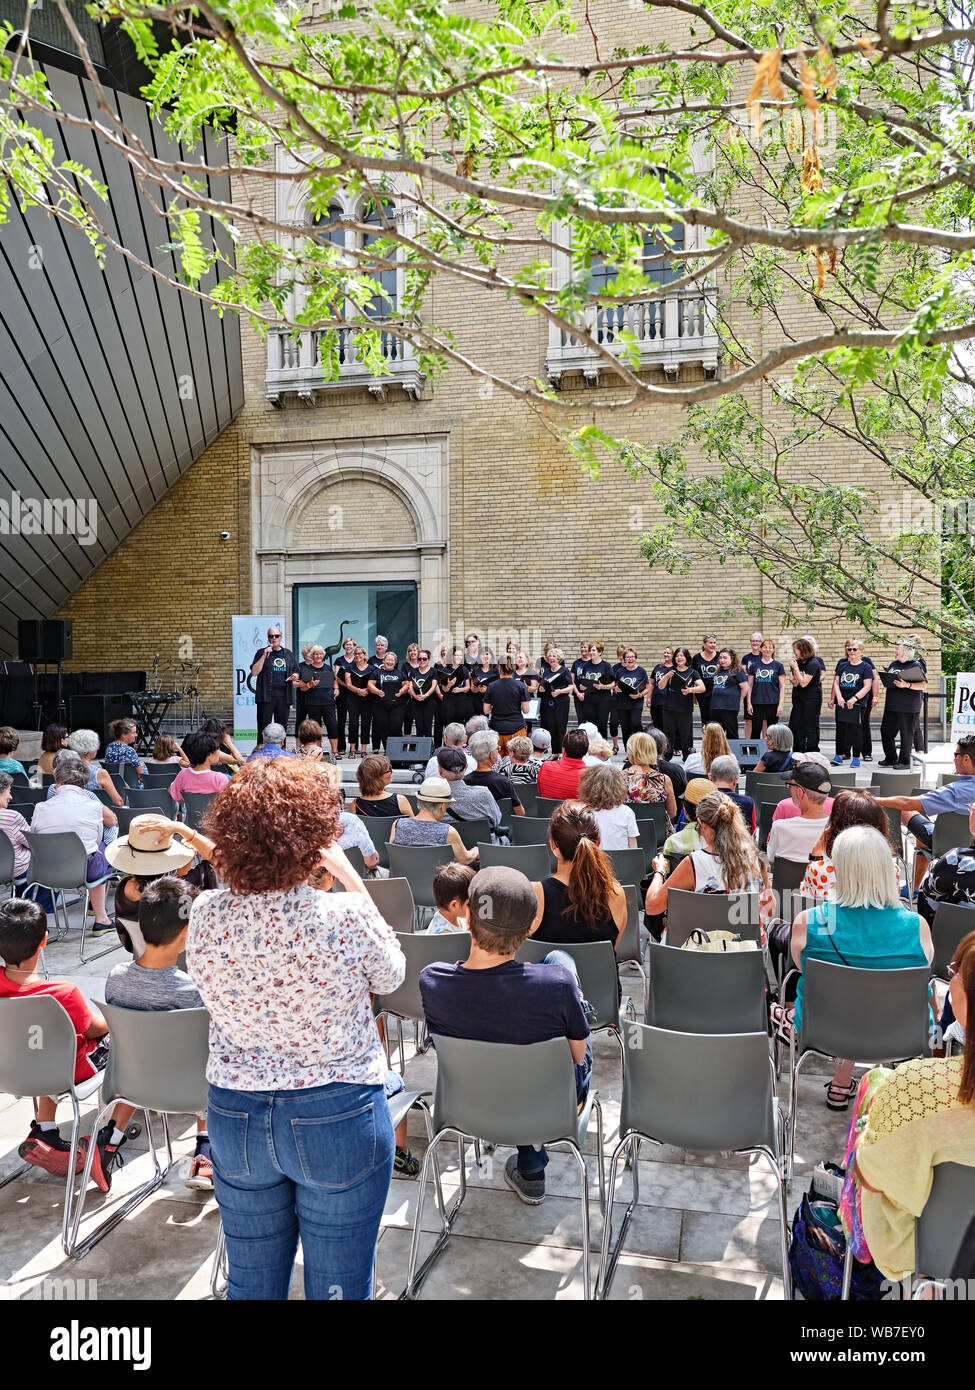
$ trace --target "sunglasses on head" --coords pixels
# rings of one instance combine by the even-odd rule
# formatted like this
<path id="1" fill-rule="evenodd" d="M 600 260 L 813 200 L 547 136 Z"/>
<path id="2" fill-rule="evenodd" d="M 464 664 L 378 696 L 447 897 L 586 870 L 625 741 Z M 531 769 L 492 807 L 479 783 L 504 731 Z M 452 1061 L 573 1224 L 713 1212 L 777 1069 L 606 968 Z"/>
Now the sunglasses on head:
<path id="1" fill-rule="evenodd" d="M 949 981 L 958 975 L 958 967 L 955 961 L 951 961 L 946 968 L 946 974 Z"/>

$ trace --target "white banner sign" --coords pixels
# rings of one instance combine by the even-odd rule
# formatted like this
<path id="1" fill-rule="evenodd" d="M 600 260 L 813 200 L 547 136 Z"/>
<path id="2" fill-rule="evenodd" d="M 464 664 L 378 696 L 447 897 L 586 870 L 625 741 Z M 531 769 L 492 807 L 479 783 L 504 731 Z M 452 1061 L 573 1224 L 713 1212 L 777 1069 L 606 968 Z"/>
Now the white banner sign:
<path id="1" fill-rule="evenodd" d="M 955 678 L 955 692 L 951 731 L 951 740 L 955 741 L 964 735 L 975 734 L 975 673 L 958 673 Z"/>
<path id="2" fill-rule="evenodd" d="M 256 650 L 267 647 L 267 630 L 273 623 L 285 632 L 283 617 L 276 616 L 236 615 L 232 617 L 232 635 L 234 678 L 234 742 L 242 751 L 251 751 L 257 742 L 257 717 L 254 679 L 249 674 Z"/>

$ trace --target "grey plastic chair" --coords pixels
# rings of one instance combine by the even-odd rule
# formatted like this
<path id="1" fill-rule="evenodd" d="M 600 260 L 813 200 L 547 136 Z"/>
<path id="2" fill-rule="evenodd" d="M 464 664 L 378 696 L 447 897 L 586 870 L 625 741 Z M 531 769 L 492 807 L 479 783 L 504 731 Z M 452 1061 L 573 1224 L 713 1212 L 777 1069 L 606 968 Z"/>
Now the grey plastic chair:
<path id="1" fill-rule="evenodd" d="M 374 846 L 375 851 L 379 854 L 379 867 L 389 869 L 389 834 L 398 817 L 365 817 L 357 815 L 353 818 L 364 828 Z"/>
<path id="2" fill-rule="evenodd" d="M 637 826 L 637 835 L 639 847 L 644 856 L 645 864 L 644 877 L 652 872 L 652 862 L 658 851 L 658 843 L 655 826 L 652 820 L 638 818 L 636 822 Z"/>
<path id="3" fill-rule="evenodd" d="M 525 817 L 534 817 L 536 813 L 537 790 L 534 784 L 515 782 L 514 784 L 525 811 Z"/>
<path id="4" fill-rule="evenodd" d="M 556 799 L 546 798 L 536 794 L 535 810 L 536 814 L 536 818 L 543 818 L 547 824 L 553 811 L 558 807 L 562 805 L 565 798 Z M 546 843 L 548 837 L 546 831 Z"/>
<path id="5" fill-rule="evenodd" d="M 126 783 L 131 787 L 138 788 L 138 783 L 141 779 L 137 767 L 131 761 L 125 761 L 118 765 L 121 769 L 121 774 Z"/>
<path id="6" fill-rule="evenodd" d="M 835 769 L 831 767 L 829 771 L 831 790 L 856 788 L 857 784 L 857 773 L 855 769 Z"/>
<path id="7" fill-rule="evenodd" d="M 415 907 L 408 880 L 404 878 L 388 878 L 384 879 L 364 879 L 367 892 L 386 922 L 398 933 L 412 934 L 414 930 L 415 916 Z"/>
<path id="8" fill-rule="evenodd" d="M 36 805 L 47 800 L 47 789 L 34 787 L 24 784 L 16 783 L 13 790 L 14 798 L 17 805 L 25 804 Z"/>
<path id="9" fill-rule="evenodd" d="M 751 771 L 745 774 L 745 783 L 744 794 L 750 797 L 757 803 L 761 800 L 777 801 L 784 796 L 790 795 L 788 784 L 784 782 L 778 772 L 772 773 L 767 772 L 759 773 Z"/>
<path id="10" fill-rule="evenodd" d="M 779 803 L 775 802 L 760 802 L 757 807 L 757 843 L 760 850 L 765 851 L 771 830 L 775 812 Z"/>
<path id="11" fill-rule="evenodd" d="M 631 800 L 626 803 L 634 813 L 638 826 L 645 821 L 653 825 L 656 839 L 658 844 L 662 844 L 667 837 L 667 814 L 664 802 L 643 802 Z"/>
<path id="12" fill-rule="evenodd" d="M 970 846 L 972 839 L 968 814 L 956 812 L 942 812 L 933 819 L 932 856 L 937 858 L 952 849 Z"/>
<path id="13" fill-rule="evenodd" d="M 815 959 L 805 961 L 801 1030 L 797 1045 L 794 1028 L 790 1034 L 790 1064 L 791 1082 L 788 1175 L 791 1179 L 794 1167 L 798 1101 L 797 1084 L 799 1071 L 809 1057 L 849 1060 L 858 1065 L 877 1065 L 929 1055 L 928 996 L 930 970 L 928 966 L 894 969 L 862 969 Z"/>
<path id="14" fill-rule="evenodd" d="M 80 945 L 80 962 L 87 963 L 120 948 L 122 942 L 113 934 L 113 943 L 89 956 L 85 957 L 85 943 L 87 932 L 87 916 L 90 903 L 90 889 L 108 881 L 114 876 L 111 872 L 90 884 L 86 884 L 87 856 L 81 838 L 73 831 L 60 832 L 24 832 L 24 836 L 31 849 L 31 860 L 27 875 L 25 896 L 31 896 L 29 887 L 42 886 L 51 890 L 53 895 L 55 925 L 59 926 L 58 909 L 59 896 L 68 890 L 82 894 L 82 931 Z M 69 929 L 68 912 L 62 896 L 60 909 L 63 922 L 63 930 L 58 929 L 55 940 L 65 939 Z"/>
<path id="15" fill-rule="evenodd" d="M 775 859 L 772 869 L 771 883 L 776 896 L 779 913 L 784 920 L 791 922 L 803 909 L 804 903 L 797 893 L 808 867 L 808 860 L 803 862 L 786 859 L 780 856 Z"/>
<path id="16" fill-rule="evenodd" d="M 119 832 L 119 837 L 127 837 L 132 819 L 136 817 L 152 813 L 153 807 L 148 812 L 145 808 L 124 806 L 126 807 L 112 807 L 118 820 Z M 175 815 L 175 802 L 171 811 L 167 813 L 167 818 L 172 819 Z"/>
<path id="17" fill-rule="evenodd" d="M 681 949 L 650 941 L 647 954 L 649 988 L 646 1023 L 657 1028 L 705 1035 L 755 1032 L 766 1029 L 765 968 L 763 953 L 759 950 L 713 953 Z"/>
<path id="18" fill-rule="evenodd" d="M 129 786 L 127 793 L 128 805 L 132 808 L 150 812 L 155 811 L 171 819 L 175 817 L 177 805 L 167 789 L 163 788 L 148 789 Z"/>
<path id="19" fill-rule="evenodd" d="M 424 1157 L 411 1249 L 408 1282 L 402 1298 L 415 1299 L 426 1276 L 446 1246 L 466 1195 L 464 1139 L 485 1139 L 500 1145 L 565 1144 L 573 1156 L 581 1179 L 583 1269 L 585 1299 L 591 1298 L 588 1174 L 583 1147 L 592 1112 L 596 1111 L 598 1170 L 601 1204 L 605 1189 L 602 1114 L 598 1097 L 592 1086 L 580 1111 L 577 1103 L 574 1068 L 567 1041 L 559 1038 L 523 1046 L 480 1042 L 439 1036 L 435 1038 L 438 1061 L 437 1085 L 434 1109 L 435 1136 Z M 417 1269 L 428 1176 L 442 1142 L 450 1136 L 458 1139 L 460 1192 L 454 1207 L 446 1215 L 432 1252 Z"/>
<path id="20" fill-rule="evenodd" d="M 515 958 L 520 961 L 539 963 L 548 953 L 556 950 L 568 953 L 575 961 L 582 997 L 592 1006 L 595 1016 L 590 1022 L 591 1033 L 608 1030 L 622 1047 L 620 1028 L 621 1019 L 620 988 L 614 948 L 608 941 L 594 941 L 590 943 L 559 943 L 539 941 L 529 936 L 518 950 Z M 632 1014 L 632 1002 L 624 997 L 622 1009 Z"/>
<path id="21" fill-rule="evenodd" d="M 457 963 L 466 959 L 470 952 L 471 938 L 469 932 L 429 934 L 396 933 L 406 961 L 406 973 L 402 984 L 389 994 L 374 996 L 373 1012 L 377 1019 L 385 1020 L 391 1017 L 423 1023 L 425 1019 L 419 985 L 419 976 L 426 967 L 436 962 Z M 405 1072 L 405 1062 L 402 1026 L 397 1028 L 401 1073 Z M 388 1026 L 385 1031 L 387 1058 L 389 1058 Z"/>
<path id="22" fill-rule="evenodd" d="M 168 1122 L 169 1114 L 205 1114 L 208 1097 L 206 1070 L 208 1058 L 209 1013 L 206 1009 L 147 1011 L 126 1009 L 96 1001 L 108 1022 L 112 1042 L 102 1088 L 102 1104 L 91 1131 L 96 1135 L 116 1104 L 123 1102 L 142 1109 L 155 1171 L 153 1175 L 80 1241 L 79 1232 L 95 1149 L 89 1145 L 67 1253 L 82 1259 L 98 1242 L 163 1182 L 174 1161 Z M 153 1135 L 150 1111 L 161 1115 L 167 1159 L 166 1169 L 161 1168 Z"/>
<path id="23" fill-rule="evenodd" d="M 182 769 L 179 764 L 169 763 L 157 763 L 150 760 L 146 760 L 147 775 L 142 779 L 145 785 L 160 785 L 165 786 L 172 782 Z"/>
<path id="24" fill-rule="evenodd" d="M 960 774 L 954 773 L 947 773 L 941 772 L 938 776 L 937 786 L 940 787 L 951 784 L 959 780 Z"/>
<path id="25" fill-rule="evenodd" d="M 128 791 L 133 787 L 118 771 L 111 769 L 106 769 L 117 792 L 122 796 L 123 800 L 127 800 Z"/>
<path id="26" fill-rule="evenodd" d="M 534 882 L 540 882 L 549 876 L 551 855 L 547 845 L 495 845 L 486 843 L 480 845 L 480 868 L 499 865 L 518 869 Z"/>
<path id="27" fill-rule="evenodd" d="M 878 768 L 873 774 L 871 785 L 876 787 L 876 796 L 885 797 L 903 795 L 910 796 L 917 783 L 918 775 L 913 769 L 897 771 Z"/>
<path id="28" fill-rule="evenodd" d="M 10 885 L 10 896 L 14 897 L 14 851 L 12 841 L 0 831 L 0 886 Z"/>
<path id="29" fill-rule="evenodd" d="M 362 852 L 358 847 L 352 846 L 345 849 L 344 852 L 351 866 L 364 882 L 368 881 L 368 871 L 365 865 Z M 347 891 L 336 877 L 332 885 L 331 892 L 339 893 Z"/>
<path id="30" fill-rule="evenodd" d="M 466 821 L 449 819 L 449 823 L 458 833 L 465 847 L 470 850 L 480 844 L 491 843 L 491 826 L 487 818 L 480 818 Z"/>
<path id="31" fill-rule="evenodd" d="M 706 1036 L 629 1023 L 623 1029 L 626 1056 L 620 1116 L 620 1139 L 612 1158 L 604 1223 L 597 1296 L 607 1297 L 632 1216 L 639 1200 L 639 1145 L 644 1141 L 708 1152 L 758 1153 L 769 1163 L 777 1180 L 783 1287 L 786 1300 L 791 1297 L 788 1245 L 785 1173 L 783 1167 L 783 1129 L 766 1031 Z M 610 1254 L 617 1173 L 621 1157 L 628 1149 L 632 1156 L 633 1191 L 615 1246 Z"/>
<path id="32" fill-rule="evenodd" d="M 612 867 L 613 875 L 620 884 L 633 884 L 639 886 L 646 873 L 646 862 L 644 849 L 638 848 L 615 849 L 604 851 Z"/>
<path id="33" fill-rule="evenodd" d="M 696 928 L 708 932 L 722 930 L 731 931 L 746 939 L 760 941 L 759 893 L 697 893 L 689 890 L 669 889 L 667 901 L 667 945 L 680 948 Z"/>
<path id="34" fill-rule="evenodd" d="M 454 854 L 450 846 L 401 846 L 392 841 L 388 845 L 390 877 L 407 878 L 417 909 L 432 909 L 436 907 L 432 885 L 434 874 L 440 865 L 454 862 Z"/>
<path id="35" fill-rule="evenodd" d="M 102 1072 L 82 1082 L 74 1082 L 77 1052 L 77 1038 L 74 1025 L 62 1005 L 51 996 L 35 995 L 0 1000 L 0 1092 L 15 1096 L 52 1096 L 59 1102 L 70 1100 L 72 1105 L 71 1146 L 66 1179 L 62 1228 L 62 1244 L 66 1254 L 71 1255 L 70 1236 L 76 1169 L 80 1140 L 80 1104 L 96 1093 L 102 1081 Z M 26 1163 L 0 1181 L 1 1187 L 24 1173 L 32 1166 Z"/>
<path id="36" fill-rule="evenodd" d="M 975 931 L 975 904 L 954 904 L 942 902 L 938 904 L 931 928 L 934 953 L 930 969 L 931 977 L 944 981 L 948 980 L 947 967 L 954 958 L 955 951 L 963 938 L 970 932 Z"/>
<path id="37" fill-rule="evenodd" d="M 641 977 L 643 996 L 644 1012 L 647 1006 L 647 977 L 644 966 L 640 935 L 641 917 L 641 904 L 638 888 L 631 884 L 624 884 L 623 889 L 627 904 L 627 921 L 624 933 L 617 946 L 616 953 L 617 968 L 620 973 L 625 965 L 634 968 Z"/>
<path id="38" fill-rule="evenodd" d="M 215 799 L 216 793 L 200 793 L 184 792 L 183 798 L 185 809 L 184 819 L 189 828 L 195 830 L 201 828 L 202 820 Z"/>

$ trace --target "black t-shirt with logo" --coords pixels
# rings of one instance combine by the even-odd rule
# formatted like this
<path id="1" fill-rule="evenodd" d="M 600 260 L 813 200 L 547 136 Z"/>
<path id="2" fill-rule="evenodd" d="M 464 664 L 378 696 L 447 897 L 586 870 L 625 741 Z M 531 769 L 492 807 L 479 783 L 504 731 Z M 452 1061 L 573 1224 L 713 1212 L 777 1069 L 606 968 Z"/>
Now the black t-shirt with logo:
<path id="1" fill-rule="evenodd" d="M 380 689 L 382 702 L 386 705 L 394 705 L 399 703 L 398 691 L 406 678 L 404 672 L 397 668 L 391 672 L 384 668 L 380 671 L 373 671 L 372 679 L 375 685 Z"/>
<path id="2" fill-rule="evenodd" d="M 595 663 L 588 661 L 581 666 L 579 686 L 586 691 L 586 702 L 594 702 L 608 699 L 611 692 L 594 689 L 597 682 L 607 684 L 614 679 L 613 669 L 608 662 L 602 661 Z"/>
<path id="3" fill-rule="evenodd" d="M 665 710 L 678 713 L 692 713 L 694 703 L 693 698 L 682 693 L 688 686 L 696 684 L 699 679 L 699 673 L 691 667 L 682 672 L 675 668 L 674 672 L 663 692 L 663 706 Z"/>
<path id="4" fill-rule="evenodd" d="M 536 693 L 540 673 L 536 670 L 528 667 L 522 672 L 518 674 L 517 670 L 514 674 L 514 680 L 520 680 L 525 686 L 529 693 L 529 699 Z"/>
<path id="5" fill-rule="evenodd" d="M 344 678 L 355 668 L 353 660 L 348 660 L 344 655 L 337 658 L 334 663 L 334 667 L 339 679 L 339 687 L 341 692 L 345 695 Z"/>
<path id="6" fill-rule="evenodd" d="M 638 702 L 630 698 L 631 695 L 642 692 L 648 683 L 649 678 L 644 668 L 637 666 L 630 672 L 623 665 L 617 669 L 616 675 L 617 683 L 621 688 L 621 692 L 616 695 L 617 704 L 620 709 L 631 708 L 640 708 Z"/>
<path id="7" fill-rule="evenodd" d="M 669 666 L 663 663 L 659 663 L 653 667 L 651 674 L 653 685 L 651 700 L 651 704 L 662 704 L 663 696 L 658 686 L 658 681 L 669 671 L 673 669 L 673 665 Z"/>
<path id="8" fill-rule="evenodd" d="M 271 690 L 273 699 L 278 699 L 284 696 L 287 690 L 287 659 L 281 650 L 274 652 L 266 659 L 271 671 Z"/>
<path id="9" fill-rule="evenodd" d="M 471 669 L 471 675 L 472 683 L 476 683 L 482 689 L 471 693 L 483 694 L 489 685 L 500 678 L 497 664 L 493 663 L 485 671 L 479 664 Z"/>
<path id="10" fill-rule="evenodd" d="M 466 696 L 469 692 L 470 669 L 468 665 L 462 662 L 457 666 L 450 666 L 449 671 L 449 677 L 454 679 L 455 683 L 449 694 L 453 696 L 462 695 Z"/>
<path id="11" fill-rule="evenodd" d="M 407 668 L 406 673 L 408 677 L 413 683 L 419 693 L 425 695 L 432 686 L 438 683 L 437 673 L 433 667 L 429 667 L 425 673 L 413 668 Z"/>
<path id="12" fill-rule="evenodd" d="M 348 671 L 349 680 L 355 689 L 353 693 L 357 695 L 368 695 L 367 685 L 376 675 L 376 669 L 369 663 L 361 670 L 353 664 Z"/>
<path id="13" fill-rule="evenodd" d="M 570 669 L 572 678 L 577 687 L 581 689 L 583 685 L 582 673 L 585 666 L 589 663 L 581 658 L 577 658 L 571 665 Z"/>
<path id="14" fill-rule="evenodd" d="M 822 698 L 822 676 L 825 672 L 825 664 L 819 656 L 814 656 L 804 661 L 797 662 L 799 672 L 803 675 L 813 675 L 814 679 L 804 687 L 797 684 L 792 687 L 793 697 L 793 703 L 820 703 Z"/>
<path id="15" fill-rule="evenodd" d="M 571 675 L 565 665 L 561 665 L 554 670 L 547 664 L 541 669 L 539 687 L 539 692 L 544 705 L 551 708 L 555 705 L 556 699 L 552 692 L 564 688 L 571 683 Z"/>
<path id="16" fill-rule="evenodd" d="M 909 713 L 916 713 L 920 711 L 922 702 L 922 695 L 919 687 L 914 690 L 890 686 L 886 687 L 886 709 L 896 712 Z M 899 672 L 917 666 L 926 676 L 926 664 L 922 658 L 917 658 L 904 661 L 893 660 L 888 666 L 887 672 L 895 675 Z"/>
<path id="17" fill-rule="evenodd" d="M 758 662 L 752 673 L 754 680 L 752 695 L 752 705 L 778 706 L 780 699 L 780 679 L 785 673 L 783 665 L 775 659 L 769 662 Z"/>
<path id="18" fill-rule="evenodd" d="M 711 710 L 736 711 L 740 708 L 742 690 L 747 687 L 747 675 L 743 669 L 725 670 L 719 668 L 714 675 L 711 696 Z"/>
<path id="19" fill-rule="evenodd" d="M 837 663 L 835 674 L 837 678 L 839 695 L 845 702 L 854 699 L 874 678 L 874 669 L 864 660 L 854 666 L 848 659 L 844 659 Z M 863 706 L 870 704 L 871 696 L 865 696 L 850 710 L 836 705 L 836 718 L 841 722 L 854 722 L 860 718 Z"/>
<path id="20" fill-rule="evenodd" d="M 752 675 L 756 667 L 762 664 L 762 660 L 761 655 L 749 652 L 742 658 L 742 666 L 747 675 Z"/>
<path id="21" fill-rule="evenodd" d="M 692 659 L 692 668 L 699 673 L 700 679 L 705 683 L 705 695 L 709 695 L 713 685 L 714 674 L 720 669 L 717 652 L 711 659 L 701 653 L 697 653 Z"/>
<path id="22" fill-rule="evenodd" d="M 302 663 L 299 669 L 299 677 L 302 682 L 317 680 L 319 684 L 302 692 L 306 708 L 334 705 L 334 690 L 335 676 L 333 668 L 326 662 L 318 669 L 310 663 Z"/>

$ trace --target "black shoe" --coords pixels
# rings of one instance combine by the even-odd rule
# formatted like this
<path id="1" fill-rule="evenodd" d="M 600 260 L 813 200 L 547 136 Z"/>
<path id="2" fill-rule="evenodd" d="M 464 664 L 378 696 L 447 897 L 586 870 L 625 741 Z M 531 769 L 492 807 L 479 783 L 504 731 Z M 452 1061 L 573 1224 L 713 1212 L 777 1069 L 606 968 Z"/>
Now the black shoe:
<path id="1" fill-rule="evenodd" d="M 109 932 L 116 931 L 116 921 L 113 919 L 106 922 L 95 922 L 89 930 L 90 936 L 100 936 Z"/>
<path id="2" fill-rule="evenodd" d="M 885 759 L 879 762 L 878 765 L 880 767 L 893 767 L 897 765 L 893 762 Z"/>
<path id="3" fill-rule="evenodd" d="M 124 1161 L 120 1150 L 126 1139 L 124 1135 L 117 1145 L 110 1144 L 111 1137 L 115 1127 L 111 1121 L 99 1131 L 95 1141 L 95 1152 L 92 1163 L 91 1176 L 101 1190 L 106 1192 L 110 1190 L 113 1170 L 122 1166 Z"/>

